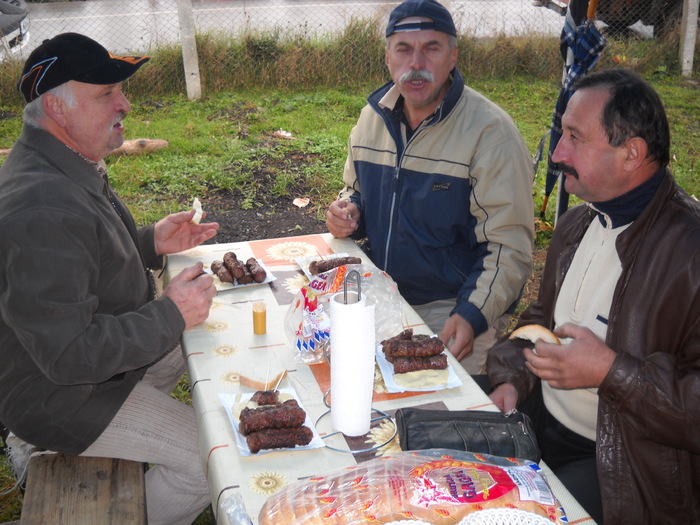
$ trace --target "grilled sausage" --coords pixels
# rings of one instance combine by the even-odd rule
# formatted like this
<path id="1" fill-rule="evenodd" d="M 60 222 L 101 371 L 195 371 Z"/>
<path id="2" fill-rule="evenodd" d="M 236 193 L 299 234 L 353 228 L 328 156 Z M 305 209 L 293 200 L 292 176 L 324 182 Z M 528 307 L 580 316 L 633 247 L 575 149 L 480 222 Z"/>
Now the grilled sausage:
<path id="1" fill-rule="evenodd" d="M 254 432 L 246 436 L 246 441 L 251 453 L 255 454 L 263 449 L 287 448 L 291 448 L 298 445 L 306 445 L 310 443 L 313 437 L 312 430 L 305 426 L 295 428 L 270 429 Z"/>
<path id="2" fill-rule="evenodd" d="M 245 267 L 243 263 L 237 259 L 235 253 L 231 252 L 226 252 L 223 257 L 223 262 L 225 266 L 236 280 L 239 280 L 244 274 L 244 269 Z"/>
<path id="3" fill-rule="evenodd" d="M 274 428 L 288 428 L 299 427 L 304 424 L 306 417 L 306 413 L 298 404 L 296 400 L 290 399 L 281 404 L 258 407 L 257 409 L 245 408 L 241 411 L 239 419 L 239 430 L 242 435 L 247 435 L 253 432 Z"/>
<path id="4" fill-rule="evenodd" d="M 318 261 L 312 261 L 309 265 L 309 272 L 313 275 L 317 275 L 338 267 L 343 265 L 352 264 L 361 264 L 361 259 L 357 257 L 335 257 L 337 258 L 326 259 Z"/>
<path id="5" fill-rule="evenodd" d="M 410 372 L 424 370 L 443 370 L 447 368 L 447 357 L 444 353 L 423 358 L 417 357 L 400 357 L 395 359 L 393 363 L 395 374 L 407 373 Z"/>
<path id="6" fill-rule="evenodd" d="M 263 282 L 266 278 L 266 272 L 255 258 L 251 256 L 246 262 L 246 266 L 252 276 L 254 282 L 259 283 Z"/>

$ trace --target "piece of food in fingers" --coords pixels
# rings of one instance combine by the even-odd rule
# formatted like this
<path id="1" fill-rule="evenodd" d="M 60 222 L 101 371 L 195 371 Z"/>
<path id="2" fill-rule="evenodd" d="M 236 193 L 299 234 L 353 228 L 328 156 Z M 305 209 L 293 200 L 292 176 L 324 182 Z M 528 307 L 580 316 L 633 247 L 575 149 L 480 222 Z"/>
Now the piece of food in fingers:
<path id="1" fill-rule="evenodd" d="M 203 209 L 200 201 L 196 196 L 194 199 L 192 208 L 194 209 L 195 213 L 191 221 L 192 224 L 199 225 L 201 220 L 203 216 Z"/>
<path id="2" fill-rule="evenodd" d="M 521 339 L 530 341 L 534 343 L 539 339 L 541 339 L 548 343 L 560 344 L 560 340 L 553 332 L 541 325 L 535 324 L 530 324 L 519 327 L 510 334 L 509 339 Z"/>

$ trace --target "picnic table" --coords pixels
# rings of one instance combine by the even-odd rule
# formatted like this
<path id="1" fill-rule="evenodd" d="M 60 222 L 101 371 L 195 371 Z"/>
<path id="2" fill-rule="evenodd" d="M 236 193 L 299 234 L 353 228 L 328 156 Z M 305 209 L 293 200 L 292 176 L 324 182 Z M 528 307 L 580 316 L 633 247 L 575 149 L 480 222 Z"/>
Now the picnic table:
<path id="1" fill-rule="evenodd" d="M 235 523 L 233 516 L 243 505 L 252 522 L 256 524 L 259 512 L 268 497 L 287 484 L 400 450 L 397 437 L 385 444 L 395 430 L 391 420 L 384 420 L 374 426 L 368 434 L 360 438 L 349 438 L 340 433 L 323 440 L 325 415 L 329 410 L 323 398 L 330 386 L 330 368 L 326 362 L 308 365 L 295 360 L 295 350 L 285 319 L 299 290 L 309 280 L 298 264 L 300 258 L 323 257 L 341 253 L 361 257 L 363 264 L 372 264 L 359 247 L 350 239 L 336 239 L 330 233 L 222 244 L 207 244 L 169 257 L 164 276 L 165 281 L 199 260 L 207 267 L 231 250 L 243 261 L 254 256 L 272 276 L 266 283 L 220 291 L 213 303 L 209 317 L 202 325 L 186 330 L 181 343 L 187 360 L 192 400 L 198 418 L 200 451 L 209 485 L 215 517 L 218 524 Z M 272 370 L 280 366 L 288 371 L 278 388 L 296 394 L 311 422 L 319 422 L 319 433 L 325 446 L 313 446 L 281 451 L 265 451 L 250 455 L 242 449 L 231 415 L 233 405 L 254 391 L 240 383 L 241 370 L 252 361 L 271 364 Z M 452 410 L 497 410 L 490 400 L 448 351 L 448 362 L 459 380 L 459 386 L 435 391 L 388 393 L 379 373 L 375 382 L 372 407 L 389 414 L 402 407 L 422 407 Z M 590 525 L 595 522 L 542 462 L 543 472 L 565 510 L 570 523 Z M 403 304 L 402 325 L 418 334 L 433 334 L 407 302 L 401 299 Z M 258 301 L 266 302 L 266 333 L 254 334 L 252 304 Z M 374 449 L 359 455 L 344 450 Z"/>

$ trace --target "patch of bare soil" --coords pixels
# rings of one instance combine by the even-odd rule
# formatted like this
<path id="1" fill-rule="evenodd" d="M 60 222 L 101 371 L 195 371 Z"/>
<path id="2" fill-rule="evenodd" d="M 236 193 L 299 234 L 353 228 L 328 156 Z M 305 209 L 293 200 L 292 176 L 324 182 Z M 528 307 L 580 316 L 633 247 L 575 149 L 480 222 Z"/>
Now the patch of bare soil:
<path id="1" fill-rule="evenodd" d="M 240 208 L 244 197 L 231 192 L 219 192 L 208 197 L 205 206 L 207 214 L 207 222 L 218 222 L 220 226 L 218 235 L 209 242 L 226 243 L 269 238 L 287 237 L 327 232 L 325 222 L 317 219 L 316 210 L 310 206 L 303 208 L 296 207 L 289 196 L 279 197 L 269 194 L 265 195 L 262 205 L 247 209 Z"/>
<path id="2" fill-rule="evenodd" d="M 203 205 L 206 212 L 208 222 L 218 222 L 220 226 L 218 235 L 209 242 L 223 243 L 236 242 L 257 239 L 287 237 L 327 232 L 325 224 L 325 209 L 329 203 L 312 201 L 313 196 L 318 194 L 304 182 L 304 177 L 300 177 L 293 183 L 287 187 L 288 194 L 280 196 L 275 193 L 275 176 L 283 162 L 288 172 L 290 163 L 301 166 L 308 162 L 309 153 L 289 152 L 281 159 L 266 161 L 260 168 L 253 170 L 250 174 L 249 184 L 244 188 L 233 191 L 221 191 L 209 194 L 204 200 Z M 294 198 L 310 198 L 310 203 L 302 208 L 294 204 Z"/>
<path id="3" fill-rule="evenodd" d="M 260 159 L 250 158 L 252 167 L 258 159 L 257 167 L 252 168 L 244 185 L 234 190 L 213 192 L 203 198 L 203 205 L 207 215 L 207 221 L 219 222 L 220 227 L 218 235 L 209 242 L 224 243 L 270 238 L 288 237 L 326 232 L 325 221 L 325 210 L 330 202 L 318 202 L 318 192 L 311 187 L 301 170 L 315 160 L 319 155 L 290 148 L 280 157 L 260 153 Z M 238 137 L 243 138 L 248 137 L 247 118 L 258 111 L 254 104 L 233 104 L 208 115 L 209 120 L 222 118 L 236 124 L 238 128 Z M 272 133 L 260 145 L 261 152 L 281 146 L 287 140 Z M 286 192 L 276 191 L 278 173 L 284 173 L 293 176 L 297 171 L 301 175 L 286 186 Z M 294 204 L 294 198 L 310 198 L 308 206 L 300 207 Z"/>
<path id="4" fill-rule="evenodd" d="M 324 211 L 329 203 L 312 202 L 306 207 L 298 207 L 293 204 L 294 198 L 317 194 L 312 189 L 299 182 L 290 188 L 290 195 L 278 196 L 273 193 L 275 165 L 267 163 L 265 167 L 251 173 L 251 177 L 257 187 L 256 192 L 255 205 L 249 209 L 245 209 L 246 197 L 241 191 L 229 192 L 218 192 L 208 195 L 204 204 L 207 214 L 207 221 L 218 222 L 220 226 L 217 236 L 209 242 L 226 243 L 268 238 L 288 237 L 327 232 L 325 221 L 318 218 L 325 216 Z M 536 299 L 546 256 L 546 248 L 538 248 L 533 252 L 534 265 L 533 272 L 524 289 L 520 311 Z M 294 160 L 298 162 L 304 162 L 300 153 Z"/>
<path id="5" fill-rule="evenodd" d="M 283 170 L 289 172 L 308 164 L 314 154 L 291 149 L 280 158 L 267 158 L 251 171 L 246 186 L 232 191 L 220 191 L 211 193 L 205 197 L 203 204 L 207 214 L 207 221 L 218 222 L 220 226 L 217 236 L 210 243 L 230 243 L 258 239 L 288 237 L 328 232 L 325 223 L 325 211 L 329 203 L 314 201 L 319 193 L 306 182 L 306 177 L 299 176 L 292 184 L 287 186 L 287 194 L 279 195 L 275 192 L 276 174 Z M 533 254 L 534 263 L 533 272 L 524 289 L 519 311 L 536 299 L 546 256 L 546 248 L 537 248 Z M 231 107 L 225 117 L 239 121 L 242 115 L 255 110 L 243 107 Z M 308 206 L 300 207 L 294 204 L 294 198 L 310 198 Z M 274 146 L 275 139 L 270 138 L 269 145 Z M 536 228 L 543 228 L 543 224 L 537 223 Z M 246 130 L 242 128 L 241 133 L 245 134 Z"/>

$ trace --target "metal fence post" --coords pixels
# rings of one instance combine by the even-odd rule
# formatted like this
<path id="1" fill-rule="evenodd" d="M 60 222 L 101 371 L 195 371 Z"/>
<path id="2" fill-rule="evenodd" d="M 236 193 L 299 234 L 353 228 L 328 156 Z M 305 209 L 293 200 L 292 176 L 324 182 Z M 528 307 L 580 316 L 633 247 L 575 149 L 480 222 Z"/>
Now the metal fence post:
<path id="1" fill-rule="evenodd" d="M 180 30 L 180 39 L 181 43 L 185 76 L 187 95 L 190 100 L 199 99 L 202 92 L 197 50 L 195 35 L 195 27 L 191 0 L 177 0 L 178 13 Z"/>
<path id="2" fill-rule="evenodd" d="M 681 67 L 681 74 L 684 78 L 692 76 L 694 56 L 694 52 L 696 41 L 699 4 L 699 0 L 684 0 L 683 5 L 683 12 L 681 24 L 681 31 L 679 59 Z"/>

